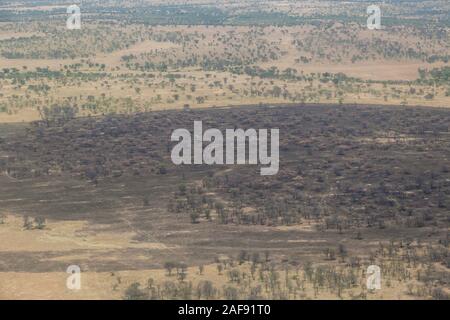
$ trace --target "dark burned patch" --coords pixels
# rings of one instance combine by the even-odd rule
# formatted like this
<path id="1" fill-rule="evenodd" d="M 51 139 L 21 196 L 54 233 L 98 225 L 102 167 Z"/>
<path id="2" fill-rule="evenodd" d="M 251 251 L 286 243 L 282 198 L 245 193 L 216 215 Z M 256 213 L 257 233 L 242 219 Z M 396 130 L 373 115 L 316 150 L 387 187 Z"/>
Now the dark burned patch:
<path id="1" fill-rule="evenodd" d="M 252 107 L 196 110 L 186 112 L 166 111 L 126 116 L 122 115 L 77 119 L 57 128 L 38 123 L 6 137 L 1 129 L 0 150 L 0 168 L 4 173 L 0 180 L 0 201 L 3 209 L 17 214 L 40 215 L 53 219 L 82 220 L 110 225 L 110 229 L 119 232 L 135 231 L 137 242 L 161 242 L 176 249 L 172 252 L 161 250 L 147 251 L 149 261 L 134 260 L 130 252 L 122 255 L 122 260 L 108 266 L 113 269 L 129 268 L 129 264 L 145 267 L 155 267 L 172 255 L 189 263 L 209 262 L 218 254 L 234 255 L 242 249 L 261 252 L 268 249 L 278 256 L 299 259 L 344 241 L 354 253 L 364 251 L 381 240 L 420 239 L 425 242 L 442 236 L 448 229 L 450 201 L 450 110 L 412 107 L 344 106 L 313 106 Z M 179 128 L 192 129 L 194 120 L 202 120 L 204 129 L 217 128 L 223 131 L 228 128 L 280 128 L 280 170 L 277 175 L 262 177 L 257 166 L 210 166 L 204 165 L 174 166 L 170 159 L 172 131 Z M 303 226 L 313 224 L 309 231 L 275 228 L 282 226 Z M 107 263 L 93 259 L 92 264 L 107 270 Z"/>

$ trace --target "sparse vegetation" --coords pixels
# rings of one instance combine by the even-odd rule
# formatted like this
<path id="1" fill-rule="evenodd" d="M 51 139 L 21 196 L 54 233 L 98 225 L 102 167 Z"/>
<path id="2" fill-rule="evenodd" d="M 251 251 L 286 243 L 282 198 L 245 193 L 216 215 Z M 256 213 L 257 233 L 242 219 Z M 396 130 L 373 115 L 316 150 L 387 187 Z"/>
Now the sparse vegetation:
<path id="1" fill-rule="evenodd" d="M 443 0 L 407 3 L 396 1 L 382 2 L 382 30 L 366 30 L 366 1 L 239 1 L 131 1 L 119 0 L 82 2 L 82 30 L 65 29 L 66 3 L 32 0 L 8 0 L 0 6 L 0 259 L 0 298 L 112 298 L 132 300 L 168 299 L 449 299 L 450 127 L 450 41 L 450 6 Z M 175 166 L 170 159 L 172 131 L 178 128 L 190 128 L 197 119 L 209 128 L 280 128 L 280 170 L 276 176 L 261 176 L 256 165 Z M 81 264 L 89 290 L 68 293 L 58 275 L 70 264 Z M 375 264 L 381 268 L 382 290 L 367 290 L 367 267 Z"/>

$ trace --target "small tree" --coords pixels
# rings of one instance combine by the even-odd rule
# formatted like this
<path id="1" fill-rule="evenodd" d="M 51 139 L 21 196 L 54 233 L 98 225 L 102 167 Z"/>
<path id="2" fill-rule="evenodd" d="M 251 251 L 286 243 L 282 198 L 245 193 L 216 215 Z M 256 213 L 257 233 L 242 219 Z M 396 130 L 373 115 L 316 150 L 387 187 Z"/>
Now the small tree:
<path id="1" fill-rule="evenodd" d="M 184 281 L 186 279 L 187 275 L 187 265 L 185 263 L 181 263 L 179 266 L 179 268 L 178 277 L 180 281 Z"/>
<path id="2" fill-rule="evenodd" d="M 223 294 L 225 298 L 225 299 L 230 300 L 237 300 L 238 298 L 238 291 L 235 287 L 229 286 L 225 287 L 224 286 Z"/>
<path id="3" fill-rule="evenodd" d="M 223 270 L 223 267 L 221 263 L 220 262 L 217 266 L 218 274 L 221 275 Z"/>
<path id="4" fill-rule="evenodd" d="M 172 262 L 169 261 L 164 264 L 164 268 L 167 270 L 168 274 L 168 276 L 171 276 L 172 272 L 172 270 L 176 267 L 176 263 Z"/>
<path id="5" fill-rule="evenodd" d="M 31 220 L 28 216 L 24 216 L 23 219 L 23 227 L 25 230 L 29 230 L 32 229 L 33 225 Z"/>
<path id="6" fill-rule="evenodd" d="M 34 220 L 37 229 L 44 229 L 46 225 L 46 219 L 43 217 L 36 217 Z"/>
<path id="7" fill-rule="evenodd" d="M 194 211 L 193 210 L 190 214 L 191 222 L 194 224 L 198 223 L 198 218 L 199 220 L 200 214 L 198 212 Z"/>
<path id="8" fill-rule="evenodd" d="M 207 207 L 204 211 L 205 215 L 205 217 L 209 222 L 211 219 L 211 210 L 208 208 Z"/>
<path id="9" fill-rule="evenodd" d="M 134 282 L 126 289 L 124 297 L 125 300 L 144 300 L 148 297 L 147 296 L 140 288 L 140 284 L 138 282 Z"/>
<path id="10" fill-rule="evenodd" d="M 269 260 L 270 253 L 267 249 L 264 253 L 265 257 L 265 261 L 268 262 Z"/>
<path id="11" fill-rule="evenodd" d="M 215 293 L 216 290 L 215 289 L 212 282 L 208 280 L 204 280 L 199 282 L 198 287 L 199 296 L 203 296 L 204 298 L 209 299 L 213 297 Z"/>
<path id="12" fill-rule="evenodd" d="M 345 259 L 347 256 L 347 250 L 345 246 L 346 245 L 340 244 L 339 244 L 338 248 L 338 252 L 339 256 L 341 259 L 341 261 L 345 261 Z"/>

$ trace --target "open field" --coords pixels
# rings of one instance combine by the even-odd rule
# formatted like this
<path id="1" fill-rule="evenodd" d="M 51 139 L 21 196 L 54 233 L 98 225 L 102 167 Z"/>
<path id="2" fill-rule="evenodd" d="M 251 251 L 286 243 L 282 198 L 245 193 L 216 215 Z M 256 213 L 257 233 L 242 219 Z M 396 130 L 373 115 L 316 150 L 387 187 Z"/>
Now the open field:
<path id="1" fill-rule="evenodd" d="M 27 24 L 12 20 L 0 25 L 0 122 L 34 121 L 39 119 L 38 108 L 55 105 L 68 105 L 76 107 L 80 116 L 168 109 L 181 109 L 188 104 L 191 108 L 264 103 L 336 103 L 418 105 L 441 107 L 448 107 L 450 94 L 449 73 L 449 30 L 446 24 L 438 23 L 443 16 L 430 14 L 429 24 L 410 23 L 417 17 L 412 7 L 401 17 L 395 4 L 386 5 L 385 9 L 390 15 L 383 20 L 387 25 L 381 30 L 367 30 L 363 20 L 364 5 L 358 1 L 346 3 L 344 8 L 327 2 L 311 5 L 306 2 L 272 1 L 262 4 L 256 13 L 249 9 L 255 4 L 236 3 L 212 5 L 207 2 L 197 14 L 192 13 L 192 20 L 187 19 L 196 5 L 189 3 L 181 7 L 154 4 L 148 9 L 131 10 L 129 5 L 117 0 L 117 16 L 106 20 L 103 13 L 108 6 L 95 1 L 83 7 L 87 13 L 81 30 L 65 30 L 65 17 L 58 6 L 54 10 L 46 11 L 32 5 L 25 13 L 19 10 L 16 14 L 32 19 Z M 15 6 L 23 9 L 30 5 L 29 1 Z M 443 13 L 448 13 L 448 4 L 443 4 Z M 174 18 L 165 21 L 164 12 Z M 256 18 L 263 23 L 248 23 Z M 342 12 L 354 14 L 351 19 Z M 2 11 L 9 12 L 7 3 Z M 30 10 L 37 13 L 28 17 Z M 126 17 L 134 22 L 123 22 Z"/>

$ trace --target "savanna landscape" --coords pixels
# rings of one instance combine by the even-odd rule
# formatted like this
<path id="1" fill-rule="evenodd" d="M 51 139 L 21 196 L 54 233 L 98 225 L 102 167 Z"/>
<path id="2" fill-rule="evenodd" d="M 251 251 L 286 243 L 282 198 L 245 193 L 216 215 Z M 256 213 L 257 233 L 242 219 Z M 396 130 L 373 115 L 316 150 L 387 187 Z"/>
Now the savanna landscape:
<path id="1" fill-rule="evenodd" d="M 450 296 L 450 3 L 444 0 L 416 1 L 387 1 L 381 3 L 381 28 L 373 30 L 367 27 L 369 1 L 310 1 L 114 0 L 68 1 L 60 0 L 4 0 L 0 5 L 0 299 L 229 299 L 270 299 L 293 300 L 316 299 L 391 299 L 448 300 Z M 172 132 L 180 127 L 192 130 L 194 121 L 202 121 L 205 128 L 279 129 L 279 170 L 276 175 L 262 176 L 258 165 L 175 165 L 171 158 Z M 75 290 L 67 285 L 68 267 L 76 265 L 81 271 L 81 287 Z M 80 6 L 81 29 L 67 27 L 69 5 Z M 381 289 L 368 288 L 368 266 L 380 266 Z"/>

